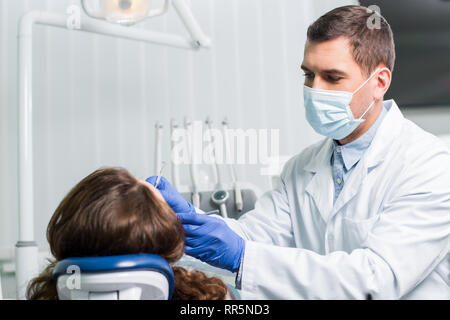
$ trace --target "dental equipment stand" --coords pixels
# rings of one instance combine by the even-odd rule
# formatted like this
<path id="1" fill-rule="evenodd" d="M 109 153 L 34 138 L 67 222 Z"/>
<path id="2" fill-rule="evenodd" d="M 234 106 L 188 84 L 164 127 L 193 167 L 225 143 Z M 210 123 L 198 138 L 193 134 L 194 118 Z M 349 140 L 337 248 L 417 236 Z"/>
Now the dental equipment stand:
<path id="1" fill-rule="evenodd" d="M 236 177 L 236 171 L 234 165 L 234 159 L 230 159 L 231 163 L 228 164 L 230 168 L 230 173 L 233 183 L 235 198 L 235 203 L 236 209 L 238 212 L 242 212 L 243 208 L 243 203 L 241 189 Z M 225 151 L 226 159 L 228 159 L 228 156 L 231 156 L 231 152 L 230 143 L 228 135 L 228 120 L 224 119 L 222 123 L 223 129 L 225 147 Z"/>
<path id="2" fill-rule="evenodd" d="M 32 11 L 27 13 L 21 18 L 18 31 L 18 75 L 19 87 L 18 91 L 19 127 L 19 147 L 19 175 L 18 179 L 19 191 L 19 236 L 15 252 L 17 299 L 25 299 L 26 288 L 30 280 L 38 274 L 38 248 L 34 235 L 34 186 L 33 179 L 34 175 L 33 164 L 33 86 L 32 82 L 33 76 L 33 26 L 36 24 L 68 29 L 68 16 L 64 14 L 38 11 Z M 132 27 L 126 27 L 90 18 L 80 17 L 80 28 L 71 31 L 79 31 L 156 44 L 166 45 L 170 47 L 195 50 L 210 46 L 210 39 L 205 35 L 195 19 L 189 7 L 184 0 L 172 0 L 171 2 L 191 37 L 186 38 L 178 35 L 169 34 Z"/>
<path id="3" fill-rule="evenodd" d="M 217 154 L 215 150 L 215 142 L 211 133 L 212 127 L 212 122 L 208 117 L 205 122 L 209 130 L 211 142 L 214 144 L 212 149 L 215 172 L 216 172 L 217 180 L 216 190 L 211 194 L 211 198 L 212 202 L 216 204 L 219 207 L 222 217 L 226 218 L 228 217 L 226 203 L 229 198 L 229 191 L 225 190 L 222 184 L 222 180 L 220 171 L 218 166 L 217 159 Z"/>
<path id="4" fill-rule="evenodd" d="M 192 129 L 191 130 L 192 123 L 189 118 L 185 117 L 184 122 L 186 136 L 187 142 L 187 150 L 189 150 L 189 162 L 190 160 L 189 168 L 190 176 L 192 184 L 192 203 L 195 208 L 200 208 L 200 197 L 198 191 L 198 186 L 197 181 L 198 181 L 195 169 L 194 160 L 195 155 L 194 154 L 194 142 L 191 137 L 191 133 Z"/>
<path id="5" fill-rule="evenodd" d="M 241 191 L 243 202 L 243 207 L 241 212 L 237 211 L 235 205 L 234 192 L 235 191 L 231 188 L 225 190 L 229 193 L 229 198 L 225 205 L 227 212 L 227 218 L 238 219 L 244 215 L 255 208 L 255 204 L 258 198 L 262 194 L 259 192 L 255 192 L 255 189 L 251 186 L 245 185 L 245 183 L 241 181 Z M 221 215 L 216 204 L 212 202 L 212 195 L 215 190 L 211 190 L 207 191 L 200 191 L 200 209 L 206 213 L 216 211 L 218 215 Z M 191 192 L 182 192 L 181 194 L 186 201 L 190 201 L 191 197 Z"/>

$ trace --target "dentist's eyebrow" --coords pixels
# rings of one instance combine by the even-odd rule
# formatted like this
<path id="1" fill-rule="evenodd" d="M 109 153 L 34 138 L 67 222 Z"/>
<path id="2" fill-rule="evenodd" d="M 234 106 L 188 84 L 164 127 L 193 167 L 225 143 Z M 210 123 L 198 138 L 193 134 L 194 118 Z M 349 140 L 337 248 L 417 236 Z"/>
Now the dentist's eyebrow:
<path id="1" fill-rule="evenodd" d="M 320 73 L 324 73 L 334 75 L 340 75 L 346 77 L 349 75 L 345 72 L 341 70 L 335 69 L 324 69 L 326 70 L 321 70 Z M 313 71 L 312 71 L 304 65 L 301 65 L 301 68 L 303 71 L 313 73 Z"/>
<path id="2" fill-rule="evenodd" d="M 325 69 L 327 70 L 323 70 L 320 72 L 329 74 L 338 75 L 347 76 L 347 73 L 343 71 L 336 69 Z"/>
<path id="3" fill-rule="evenodd" d="M 310 69 L 303 65 L 301 65 L 301 69 L 306 72 L 312 72 Z"/>

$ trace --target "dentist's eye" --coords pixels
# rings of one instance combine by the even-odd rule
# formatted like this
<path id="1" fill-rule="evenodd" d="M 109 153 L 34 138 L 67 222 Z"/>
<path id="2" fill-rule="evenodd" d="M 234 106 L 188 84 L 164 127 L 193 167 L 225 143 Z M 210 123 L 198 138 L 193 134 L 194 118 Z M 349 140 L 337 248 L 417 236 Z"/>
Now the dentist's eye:
<path id="1" fill-rule="evenodd" d="M 303 76 L 308 79 L 313 79 L 314 78 L 314 74 L 312 73 L 304 73 Z"/>
<path id="2" fill-rule="evenodd" d="M 334 76 L 329 76 L 327 77 L 328 81 L 333 82 L 337 82 L 342 79 L 342 77 Z"/>

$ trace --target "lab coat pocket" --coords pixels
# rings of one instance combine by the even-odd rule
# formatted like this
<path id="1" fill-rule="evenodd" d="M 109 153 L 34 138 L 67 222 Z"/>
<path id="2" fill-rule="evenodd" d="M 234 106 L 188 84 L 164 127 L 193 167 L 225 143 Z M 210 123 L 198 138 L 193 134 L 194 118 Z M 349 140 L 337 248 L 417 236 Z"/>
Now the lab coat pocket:
<path id="1" fill-rule="evenodd" d="M 360 248 L 362 243 L 366 240 L 371 230 L 381 215 L 376 215 L 370 218 L 362 220 L 352 219 L 345 217 L 342 218 L 342 232 L 343 242 L 346 248 L 350 252 L 356 248 Z"/>

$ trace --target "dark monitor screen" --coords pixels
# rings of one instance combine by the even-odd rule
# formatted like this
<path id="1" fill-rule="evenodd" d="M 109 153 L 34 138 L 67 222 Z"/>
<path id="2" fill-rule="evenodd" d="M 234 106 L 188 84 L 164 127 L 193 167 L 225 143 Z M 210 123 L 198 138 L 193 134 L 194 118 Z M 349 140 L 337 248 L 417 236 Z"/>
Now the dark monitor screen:
<path id="1" fill-rule="evenodd" d="M 450 106 L 450 1 L 446 0 L 372 0 L 368 1 L 362 0 L 360 4 L 368 7 L 374 5 L 379 7 L 381 15 L 385 17 L 393 30 L 396 49 L 396 59 L 391 86 L 385 97 L 387 99 L 393 98 L 400 107 L 411 106 Z"/>

